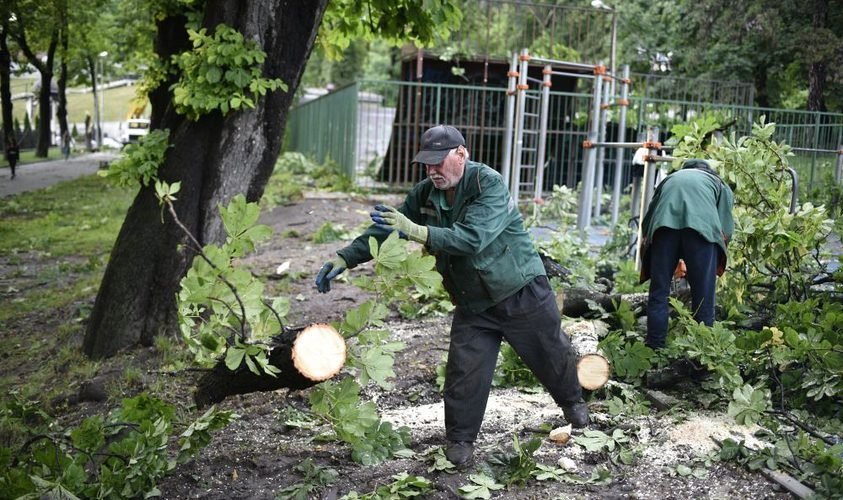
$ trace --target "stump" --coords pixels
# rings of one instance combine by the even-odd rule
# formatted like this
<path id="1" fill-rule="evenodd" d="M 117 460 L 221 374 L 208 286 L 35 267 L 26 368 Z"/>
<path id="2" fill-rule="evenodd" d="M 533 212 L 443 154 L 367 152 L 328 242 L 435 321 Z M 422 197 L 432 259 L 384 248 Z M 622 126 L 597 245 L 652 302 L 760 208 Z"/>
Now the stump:
<path id="1" fill-rule="evenodd" d="M 269 355 L 269 363 L 279 369 L 280 373 L 275 377 L 263 373 L 259 375 L 251 372 L 244 364 L 234 372 L 226 367 L 224 359 L 220 359 L 212 370 L 201 377 L 193 398 L 199 408 L 220 402 L 230 395 L 276 390 L 281 388 L 302 389 L 315 385 L 336 375 L 344 366 L 346 358 L 346 347 L 345 340 L 332 326 L 325 324 L 314 324 L 305 328 L 289 330 L 273 338 L 272 345 Z"/>

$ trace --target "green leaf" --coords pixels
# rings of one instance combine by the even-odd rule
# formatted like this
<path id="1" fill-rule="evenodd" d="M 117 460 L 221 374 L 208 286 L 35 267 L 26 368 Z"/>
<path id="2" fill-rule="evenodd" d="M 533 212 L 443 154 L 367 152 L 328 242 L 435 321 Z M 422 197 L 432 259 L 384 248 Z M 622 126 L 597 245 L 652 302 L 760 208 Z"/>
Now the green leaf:
<path id="1" fill-rule="evenodd" d="M 211 84 L 215 84 L 219 82 L 222 76 L 222 72 L 219 67 L 215 66 L 210 66 L 207 71 L 205 75 L 206 80 Z"/>
<path id="2" fill-rule="evenodd" d="M 242 363 L 246 353 L 246 351 L 244 348 L 236 346 L 230 346 L 226 352 L 225 363 L 227 368 L 232 371 L 236 371 Z"/>

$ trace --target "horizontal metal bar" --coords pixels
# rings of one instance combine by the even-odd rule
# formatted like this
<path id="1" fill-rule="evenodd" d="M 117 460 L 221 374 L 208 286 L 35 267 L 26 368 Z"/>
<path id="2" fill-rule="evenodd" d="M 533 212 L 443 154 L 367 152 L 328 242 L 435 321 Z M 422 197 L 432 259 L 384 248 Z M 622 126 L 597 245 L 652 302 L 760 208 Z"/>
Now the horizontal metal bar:
<path id="1" fill-rule="evenodd" d="M 645 161 L 652 162 L 670 162 L 679 160 L 681 159 L 673 157 L 667 156 L 649 155 L 645 157 Z"/>
<path id="2" fill-rule="evenodd" d="M 552 71 L 551 73 L 552 75 L 565 76 L 569 76 L 579 78 L 591 78 L 591 79 L 595 78 L 595 75 L 591 74 L 585 74 L 573 73 L 557 71 Z"/>
<path id="3" fill-rule="evenodd" d="M 830 149 L 817 149 L 809 148 L 793 147 L 792 150 L 795 151 L 808 152 L 829 153 L 833 153 L 843 155 L 843 149 L 838 150 Z"/>
<path id="4" fill-rule="evenodd" d="M 578 69 L 594 70 L 597 66 L 597 65 L 578 63 L 569 62 L 530 56 L 530 61 L 542 62 L 567 68 Z"/>

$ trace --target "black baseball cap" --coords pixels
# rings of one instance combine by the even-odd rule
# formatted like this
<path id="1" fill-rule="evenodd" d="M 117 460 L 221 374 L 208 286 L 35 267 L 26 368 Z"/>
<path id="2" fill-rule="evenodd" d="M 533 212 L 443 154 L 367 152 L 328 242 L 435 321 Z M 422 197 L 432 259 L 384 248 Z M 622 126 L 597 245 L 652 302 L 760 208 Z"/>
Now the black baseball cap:
<path id="1" fill-rule="evenodd" d="M 438 125 L 425 131 L 421 138 L 421 149 L 415 156 L 412 161 L 414 163 L 421 163 L 427 165 L 437 165 L 441 163 L 451 150 L 459 146 L 465 146 L 465 140 L 463 136 L 455 127 L 446 125 Z"/>

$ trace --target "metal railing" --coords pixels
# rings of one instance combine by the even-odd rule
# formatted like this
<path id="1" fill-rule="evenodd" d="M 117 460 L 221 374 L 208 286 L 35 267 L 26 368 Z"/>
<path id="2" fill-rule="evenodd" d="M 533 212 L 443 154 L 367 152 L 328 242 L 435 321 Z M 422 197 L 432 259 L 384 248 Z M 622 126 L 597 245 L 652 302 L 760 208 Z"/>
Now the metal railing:
<path id="1" fill-rule="evenodd" d="M 420 135 L 429 127 L 442 123 L 452 124 L 463 132 L 472 158 L 500 170 L 504 146 L 506 88 L 391 81 L 360 81 L 292 109 L 287 130 L 287 150 L 305 153 L 320 163 L 330 159 L 359 184 L 364 186 L 385 185 L 405 188 L 423 178 L 424 171 L 410 162 L 418 148 Z M 763 115 L 776 124 L 775 140 L 791 144 L 797 156 L 792 161 L 799 175 L 803 200 L 827 175 L 835 175 L 843 142 L 843 114 L 812 112 L 662 99 L 631 95 L 625 137 L 633 139 L 652 125 L 669 132 L 671 126 L 707 112 L 719 113 L 724 119 L 735 119 L 733 130 L 738 136 L 750 134 L 752 123 Z M 583 154 L 582 142 L 587 136 L 592 94 L 551 92 L 548 123 L 543 191 L 550 192 L 555 184 L 574 188 L 581 181 Z M 604 160 L 605 169 L 604 186 L 612 186 L 617 149 L 606 148 Z M 620 135 L 616 121 L 610 119 L 605 140 L 616 141 Z M 623 185 L 629 184 L 631 156 L 624 154 Z"/>

